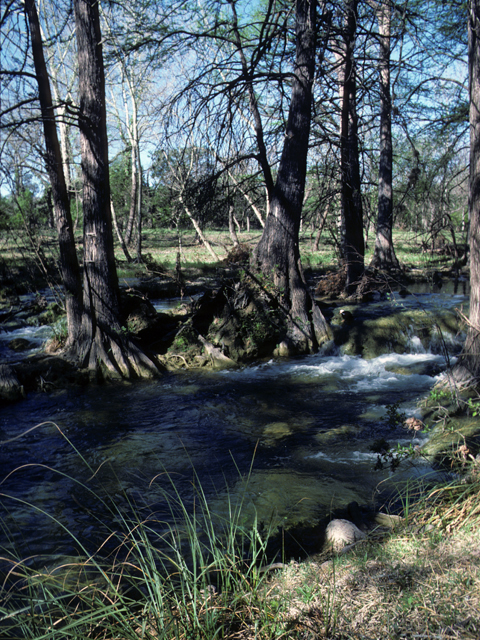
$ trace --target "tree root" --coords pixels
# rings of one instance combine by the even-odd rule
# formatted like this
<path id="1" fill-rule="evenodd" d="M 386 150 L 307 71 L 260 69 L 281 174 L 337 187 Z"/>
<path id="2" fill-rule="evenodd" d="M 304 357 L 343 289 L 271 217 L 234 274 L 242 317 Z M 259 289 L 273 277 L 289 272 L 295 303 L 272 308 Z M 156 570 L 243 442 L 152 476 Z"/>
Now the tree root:
<path id="1" fill-rule="evenodd" d="M 80 362 L 82 367 L 106 374 L 106 378 L 121 378 L 125 379 L 136 378 L 152 378 L 160 373 L 160 365 L 156 360 L 150 357 L 128 338 L 110 333 L 106 334 L 98 326 L 93 340 L 89 340 L 87 344 L 83 343 L 77 351 L 80 355 Z"/>

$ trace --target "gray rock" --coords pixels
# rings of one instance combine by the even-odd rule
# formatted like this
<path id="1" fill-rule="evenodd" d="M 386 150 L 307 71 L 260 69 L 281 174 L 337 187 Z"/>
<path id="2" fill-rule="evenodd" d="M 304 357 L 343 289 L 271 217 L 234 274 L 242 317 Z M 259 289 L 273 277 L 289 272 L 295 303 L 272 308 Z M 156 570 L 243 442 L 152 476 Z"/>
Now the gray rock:
<path id="1" fill-rule="evenodd" d="M 326 529 L 326 544 L 331 547 L 334 551 L 339 552 L 346 546 L 366 538 L 366 536 L 356 525 L 349 521 L 344 519 L 333 519 L 328 525 Z"/>
<path id="2" fill-rule="evenodd" d="M 15 338 L 8 343 L 8 347 L 12 350 L 16 352 L 21 352 L 26 351 L 33 348 L 34 344 L 30 341 L 26 339 L 22 338 Z"/>
<path id="3" fill-rule="evenodd" d="M 25 396 L 23 387 L 20 383 L 16 373 L 14 369 L 8 365 L 4 364 L 0 364 L 0 401 L 5 401 L 10 402 L 18 400 Z"/>

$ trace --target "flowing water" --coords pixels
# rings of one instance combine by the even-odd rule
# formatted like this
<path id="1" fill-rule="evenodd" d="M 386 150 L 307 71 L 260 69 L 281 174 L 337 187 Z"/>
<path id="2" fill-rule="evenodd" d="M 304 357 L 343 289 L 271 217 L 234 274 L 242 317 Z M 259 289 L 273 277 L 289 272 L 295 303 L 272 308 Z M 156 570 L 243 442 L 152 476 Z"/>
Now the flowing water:
<path id="1" fill-rule="evenodd" d="M 333 510 L 344 508 L 354 500 L 360 505 L 372 505 L 380 489 L 401 481 L 402 475 L 391 477 L 390 469 L 374 470 L 378 455 L 370 450 L 373 443 L 383 436 L 390 444 L 420 445 L 427 435 L 413 436 L 398 426 L 388 425 L 388 406 L 412 416 L 418 414 L 417 401 L 428 393 L 446 366 L 445 343 L 458 353 L 459 343 L 452 335 L 437 348 L 426 349 L 414 334 L 410 335 L 411 353 L 390 353 L 368 360 L 343 354 L 331 345 L 324 353 L 282 361 L 264 362 L 235 371 L 170 373 L 153 381 L 54 391 L 48 394 L 30 394 L 25 401 L 3 408 L 0 415 L 0 507 L 3 516 L 0 543 L 5 552 L 41 558 L 74 554 L 77 543 L 72 534 L 87 547 L 97 548 L 115 524 L 115 516 L 107 511 L 104 500 L 113 500 L 120 514 L 134 508 L 144 514 L 155 513 L 158 521 L 168 519 L 169 508 L 164 496 L 171 479 L 185 502 L 193 501 L 194 486 L 201 484 L 213 512 L 228 516 L 229 505 L 243 500 L 245 521 L 254 517 L 277 526 L 314 526 Z M 464 295 L 433 296 L 429 294 L 406 300 L 394 299 L 393 304 L 453 307 L 468 302 Z M 364 306 L 358 312 L 376 317 L 388 302 Z M 413 468 L 406 464 L 404 474 L 426 474 L 432 471 L 419 461 Z"/>

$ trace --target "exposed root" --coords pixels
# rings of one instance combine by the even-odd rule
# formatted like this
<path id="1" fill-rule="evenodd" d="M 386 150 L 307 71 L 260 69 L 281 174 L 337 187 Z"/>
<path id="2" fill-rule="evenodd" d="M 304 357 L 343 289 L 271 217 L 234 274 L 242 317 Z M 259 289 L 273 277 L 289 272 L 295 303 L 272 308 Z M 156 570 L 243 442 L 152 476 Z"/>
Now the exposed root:
<path id="1" fill-rule="evenodd" d="M 97 328 L 95 337 L 81 353 L 80 360 L 83 367 L 93 371 L 106 373 L 108 378 L 150 378 L 159 374 L 159 364 L 143 352 L 140 348 L 127 338 L 110 333 L 107 335 Z"/>

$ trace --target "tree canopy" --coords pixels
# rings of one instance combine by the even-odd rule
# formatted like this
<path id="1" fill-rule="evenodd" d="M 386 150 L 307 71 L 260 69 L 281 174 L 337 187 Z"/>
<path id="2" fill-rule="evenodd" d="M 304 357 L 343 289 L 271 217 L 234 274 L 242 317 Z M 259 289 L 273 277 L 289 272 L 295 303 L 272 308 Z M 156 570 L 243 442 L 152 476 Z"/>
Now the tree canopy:
<path id="1" fill-rule="evenodd" d="M 311 227 L 317 247 L 323 231 L 334 242 L 339 262 L 345 266 L 345 295 L 355 295 L 365 272 L 400 268 L 392 241 L 392 229 L 400 226 L 421 234 L 426 246 L 434 247 L 438 236 L 450 236 L 454 245 L 465 243 L 468 226 L 468 73 L 467 2 L 365 0 L 345 3 L 272 0 L 199 0 L 193 3 L 173 2 L 99 3 L 98 19 L 102 37 L 103 87 L 106 167 L 99 195 L 112 191 L 104 204 L 108 236 L 115 233 L 128 260 L 142 261 L 142 228 L 192 225 L 213 257 L 217 256 L 204 228 L 230 225 L 234 240 L 234 221 L 246 220 L 262 232 L 251 266 L 272 277 L 286 307 L 306 327 L 316 306 L 302 295 L 301 313 L 291 297 L 291 288 L 305 287 L 297 236 L 304 224 Z M 41 134 L 47 122 L 54 123 L 58 144 L 56 166 L 62 166 L 66 207 L 72 207 L 71 231 L 84 226 L 84 243 L 89 239 L 86 191 L 85 133 L 92 123 L 82 124 L 86 107 L 85 62 L 70 2 L 49 0 L 38 5 L 38 22 L 50 95 L 49 116 L 45 110 L 31 30 L 26 28 L 24 9 L 35 4 L 11 0 L 1 13 L 3 64 L 0 74 L 2 84 L 0 168 L 2 204 L 0 223 L 3 229 L 28 229 L 52 223 L 49 206 L 52 176 L 48 177 L 48 137 Z M 291 219 L 293 225 L 273 251 L 272 223 L 281 219 L 279 204 Z M 364 262 L 365 249 L 375 228 L 376 238 L 372 264 Z M 303 341 L 300 349 L 313 349 L 322 339 L 313 332 Z M 116 288 L 112 244 L 108 241 L 113 278 L 107 288 Z M 299 27 L 299 16 L 308 13 L 309 28 Z M 297 265 L 296 285 L 292 285 L 290 262 Z M 82 267 L 85 272 L 89 261 L 85 244 Z"/>

